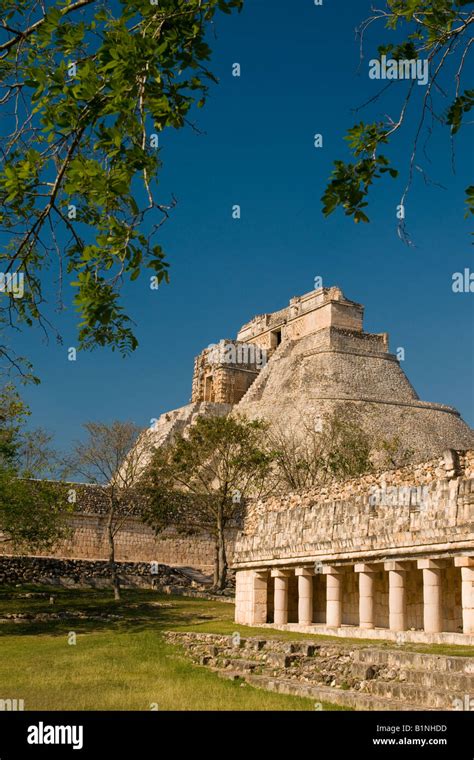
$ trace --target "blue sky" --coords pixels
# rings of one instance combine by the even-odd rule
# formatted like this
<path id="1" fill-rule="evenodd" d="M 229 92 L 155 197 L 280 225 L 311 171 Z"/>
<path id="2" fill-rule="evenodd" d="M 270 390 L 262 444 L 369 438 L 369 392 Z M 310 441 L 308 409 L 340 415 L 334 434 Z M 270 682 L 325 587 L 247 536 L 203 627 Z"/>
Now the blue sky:
<path id="1" fill-rule="evenodd" d="M 38 330 L 31 330 L 16 339 L 16 350 L 30 356 L 42 385 L 22 391 L 32 410 L 31 424 L 44 426 L 54 433 L 56 445 L 64 451 L 81 435 L 81 423 L 90 420 L 132 420 L 142 426 L 165 411 L 184 405 L 190 398 L 194 356 L 210 343 L 235 334 L 240 326 L 255 315 L 284 307 L 292 296 L 311 291 L 315 275 L 322 276 L 325 286 L 338 284 L 349 298 L 366 304 L 365 330 L 376 332 L 389 331 L 391 350 L 403 345 L 407 356 L 402 366 L 422 399 L 455 405 L 470 424 L 474 425 L 473 356 L 474 294 L 451 292 L 452 273 L 468 267 L 474 270 L 468 223 L 464 218 L 464 188 L 472 182 L 473 157 L 467 126 L 459 135 L 457 171 L 452 175 L 448 129 L 435 128 L 428 150 L 431 164 L 420 154 L 420 163 L 443 188 L 426 185 L 418 171 L 407 204 L 407 224 L 416 246 L 410 249 L 397 239 L 395 210 L 407 178 L 409 153 L 417 123 L 418 108 L 408 114 L 406 134 L 399 135 L 386 152 L 400 171 L 399 180 L 382 179 L 372 192 L 369 209 L 370 225 L 356 225 L 339 211 L 326 220 L 322 215 L 320 199 L 335 158 L 347 158 L 343 135 L 358 120 L 397 117 L 406 85 L 396 81 L 385 98 L 358 113 L 352 112 L 380 90 L 380 84 L 368 78 L 368 63 L 379 43 L 392 39 L 380 25 L 367 39 L 366 57 L 358 72 L 359 53 L 353 30 L 370 12 L 370 1 L 326 0 L 321 8 L 310 1 L 249 0 L 241 15 L 216 16 L 212 69 L 220 79 L 204 108 L 195 114 L 201 135 L 187 129 L 161 135 L 163 168 L 158 189 L 163 203 L 174 193 L 179 201 L 160 238 L 170 263 L 171 282 L 152 292 L 147 276 L 124 288 L 125 304 L 135 323 L 140 346 L 127 360 L 106 350 L 78 354 L 77 362 L 67 361 L 67 347 L 76 345 L 74 313 L 71 308 L 57 322 L 65 344 L 44 343 Z M 313 147 L 313 134 L 323 133 L 323 149 Z M 241 205 L 241 220 L 232 220 L 232 204 Z M 232 77 L 232 63 L 241 63 L 241 78 Z M 417 85 L 416 106 L 425 92 Z"/>

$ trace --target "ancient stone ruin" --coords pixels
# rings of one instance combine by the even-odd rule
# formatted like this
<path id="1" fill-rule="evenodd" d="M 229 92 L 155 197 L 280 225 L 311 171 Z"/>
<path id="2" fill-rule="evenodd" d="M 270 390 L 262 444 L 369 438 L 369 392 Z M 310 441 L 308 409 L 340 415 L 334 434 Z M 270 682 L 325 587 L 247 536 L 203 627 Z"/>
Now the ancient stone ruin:
<path id="1" fill-rule="evenodd" d="M 473 710 L 474 668 L 471 657 L 451 656 L 412 652 L 398 646 L 387 648 L 365 643 L 317 639 L 290 641 L 271 638 L 230 636 L 212 634 L 171 632 L 166 636 L 171 643 L 183 645 L 186 652 L 195 663 L 209 667 L 224 678 L 280 693 L 315 699 L 315 710 L 324 710 L 324 702 L 336 704 L 346 709 L 382 711 Z"/>
<path id="2" fill-rule="evenodd" d="M 291 299 L 288 306 L 276 312 L 257 316 L 239 330 L 235 340 L 225 339 L 204 349 L 195 360 L 190 404 L 160 415 L 145 434 L 147 441 L 159 446 L 167 443 L 193 423 L 197 416 L 224 415 L 230 412 L 297 429 L 303 422 L 310 426 L 317 425 L 339 410 L 356 421 L 372 440 L 397 438 L 401 448 L 408 452 L 412 461 L 428 460 L 448 449 L 462 450 L 474 447 L 474 433 L 453 407 L 420 400 L 395 355 L 390 353 L 388 333 L 373 334 L 363 331 L 363 306 L 347 299 L 338 287 L 319 289 Z"/>
<path id="3" fill-rule="evenodd" d="M 253 625 L 271 624 L 290 629 L 354 637 L 392 639 L 399 642 L 474 643 L 474 451 L 456 452 L 450 450 L 444 457 L 375 475 L 368 475 L 317 491 L 275 497 L 249 506 L 244 527 L 234 549 L 234 566 L 236 570 L 236 622 Z"/>
<path id="4" fill-rule="evenodd" d="M 337 410 L 357 421 L 373 441 L 396 437 L 409 456 L 406 465 L 298 494 L 284 494 L 247 505 L 243 526 L 235 525 L 229 538 L 229 554 L 236 572 L 236 621 L 252 625 L 270 625 L 356 637 L 474 644 L 474 433 L 452 407 L 420 400 L 390 348 L 387 333 L 369 334 L 363 330 L 363 306 L 346 298 L 338 287 L 319 289 L 291 300 L 288 306 L 276 312 L 257 316 L 239 330 L 235 340 L 226 339 L 206 348 L 195 360 L 191 403 L 161 415 L 136 444 L 163 446 L 192 425 L 199 416 L 239 414 L 296 429 L 303 423 L 320 425 Z M 136 563 L 156 560 L 172 566 L 192 566 L 210 572 L 215 558 L 211 535 L 182 535 L 171 529 L 158 538 L 136 518 L 130 518 L 117 538 L 117 559 Z M 81 559 L 104 559 L 103 523 L 97 490 L 84 486 L 72 521 L 73 537 L 56 551 L 54 556 Z"/>

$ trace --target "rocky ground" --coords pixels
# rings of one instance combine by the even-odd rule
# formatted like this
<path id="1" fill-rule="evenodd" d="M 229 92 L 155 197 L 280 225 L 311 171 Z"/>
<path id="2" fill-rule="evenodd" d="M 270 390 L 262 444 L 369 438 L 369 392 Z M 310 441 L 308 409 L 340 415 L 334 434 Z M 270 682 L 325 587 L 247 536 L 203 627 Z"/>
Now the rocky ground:
<path id="1" fill-rule="evenodd" d="M 61 586 L 106 587 L 110 585 L 110 563 L 104 560 L 61 559 L 40 557 L 0 557 L 0 585 L 18 585 L 36 583 L 46 583 L 53 586 Z M 119 576 L 122 587 L 149 587 L 165 593 L 185 594 L 233 599 L 235 591 L 235 577 L 230 573 L 226 589 L 219 591 L 212 590 L 212 580 L 194 568 L 180 568 L 154 562 L 117 562 Z"/>

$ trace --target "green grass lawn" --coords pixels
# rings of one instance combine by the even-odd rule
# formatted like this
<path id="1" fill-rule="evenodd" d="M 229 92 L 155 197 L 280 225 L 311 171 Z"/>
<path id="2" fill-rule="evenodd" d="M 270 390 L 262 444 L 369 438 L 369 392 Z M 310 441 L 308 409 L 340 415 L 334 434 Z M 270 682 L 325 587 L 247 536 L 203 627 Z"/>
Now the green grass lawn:
<path id="1" fill-rule="evenodd" d="M 394 642 L 341 639 L 237 625 L 233 621 L 234 605 L 210 600 L 158 594 L 150 590 L 124 590 L 121 602 L 115 603 L 109 590 L 51 588 L 31 586 L 0 588 L 0 617 L 10 613 L 68 613 L 63 619 L 40 622 L 0 623 L 0 699 L 24 699 L 26 710 L 150 710 L 154 705 L 160 710 L 315 710 L 314 700 L 271 693 L 237 682 L 226 681 L 207 668 L 194 665 L 180 648 L 167 642 L 162 634 L 166 631 L 197 631 L 205 633 L 231 634 L 237 630 L 244 636 L 261 636 L 265 638 L 335 640 L 341 643 L 394 648 Z M 436 654 L 473 655 L 473 647 L 411 645 L 400 648 Z M 89 615 L 121 615 L 120 619 L 83 620 L 73 617 L 73 612 L 84 612 Z M 67 640 L 70 632 L 76 633 L 77 644 L 71 646 Z M 55 605 L 49 605 L 50 593 L 56 597 Z M 341 709 L 326 704 L 324 709 Z M 30 591 L 35 595 L 29 598 L 23 596 Z"/>
<path id="2" fill-rule="evenodd" d="M 239 630 L 249 635 L 250 629 L 232 623 L 234 605 L 200 599 L 167 596 L 144 590 L 126 590 L 120 603 L 113 602 L 110 591 L 54 589 L 36 586 L 25 586 L 21 588 L 1 588 L 0 593 L 0 616 L 10 613 L 83 611 L 90 615 L 115 614 L 124 616 L 119 620 L 81 620 L 73 617 L 42 622 L 0 623 L 0 698 L 23 699 L 28 710 L 315 710 L 314 700 L 276 694 L 220 678 L 209 669 L 192 664 L 179 648 L 166 642 L 162 632 L 169 630 L 197 630 L 227 633 Z M 54 594 L 57 602 L 51 606 L 47 597 L 20 598 L 26 592 Z M 76 632 L 77 644 L 68 644 L 69 632 Z M 326 704 L 324 709 L 339 709 Z"/>

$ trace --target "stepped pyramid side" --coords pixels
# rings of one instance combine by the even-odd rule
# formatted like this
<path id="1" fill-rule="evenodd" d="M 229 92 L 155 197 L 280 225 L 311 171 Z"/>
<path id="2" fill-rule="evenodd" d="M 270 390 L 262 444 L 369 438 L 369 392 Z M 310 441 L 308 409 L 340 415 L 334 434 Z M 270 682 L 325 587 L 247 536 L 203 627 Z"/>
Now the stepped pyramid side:
<path id="1" fill-rule="evenodd" d="M 127 467 L 136 473 L 142 473 L 149 465 L 153 456 L 153 449 L 168 445 L 193 424 L 199 416 L 223 416 L 231 412 L 232 406 L 228 404 L 223 404 L 200 402 L 194 402 L 174 410 L 166 412 L 152 422 L 151 426 L 143 431 L 136 442 L 132 450 L 125 459 L 118 472 L 123 481 L 127 483 Z"/>

